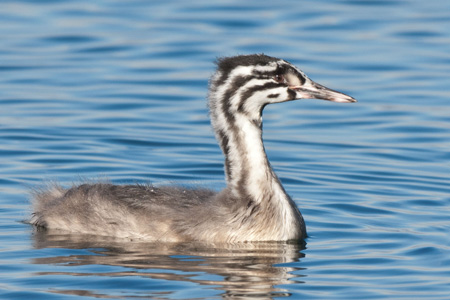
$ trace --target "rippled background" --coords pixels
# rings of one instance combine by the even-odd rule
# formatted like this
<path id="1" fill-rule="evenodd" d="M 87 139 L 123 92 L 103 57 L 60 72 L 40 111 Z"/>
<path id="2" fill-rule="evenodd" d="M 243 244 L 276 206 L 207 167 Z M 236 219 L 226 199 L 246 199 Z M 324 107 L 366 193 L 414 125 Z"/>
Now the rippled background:
<path id="1" fill-rule="evenodd" d="M 0 5 L 0 299 L 146 298 L 169 299 L 271 298 L 312 299 L 449 299 L 450 291 L 450 30 L 450 1 L 180 1 L 3 1 Z M 286 244 L 243 245 L 239 248 L 218 248 L 205 245 L 160 245 L 129 243 L 69 235 L 48 235 L 20 222 L 30 216 L 29 189 L 56 180 L 66 186 L 85 180 L 108 179 L 115 183 L 139 183 L 199 185 L 219 190 L 224 187 L 223 158 L 210 128 L 205 99 L 208 79 L 214 69 L 213 60 L 218 56 L 261 52 L 289 60 L 299 66 L 315 81 L 355 96 L 360 102 L 349 105 L 310 100 L 268 106 L 264 113 L 264 143 L 273 166 L 304 215 L 309 235 L 306 246 Z"/>

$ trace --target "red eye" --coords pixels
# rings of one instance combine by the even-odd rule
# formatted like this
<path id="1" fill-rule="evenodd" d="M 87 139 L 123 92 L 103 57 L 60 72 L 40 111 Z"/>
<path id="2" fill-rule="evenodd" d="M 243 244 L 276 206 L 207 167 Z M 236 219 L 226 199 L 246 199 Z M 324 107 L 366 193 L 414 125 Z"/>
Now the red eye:
<path id="1" fill-rule="evenodd" d="M 281 83 L 286 83 L 286 81 L 283 75 L 279 74 L 275 75 L 273 78 L 276 82 Z"/>

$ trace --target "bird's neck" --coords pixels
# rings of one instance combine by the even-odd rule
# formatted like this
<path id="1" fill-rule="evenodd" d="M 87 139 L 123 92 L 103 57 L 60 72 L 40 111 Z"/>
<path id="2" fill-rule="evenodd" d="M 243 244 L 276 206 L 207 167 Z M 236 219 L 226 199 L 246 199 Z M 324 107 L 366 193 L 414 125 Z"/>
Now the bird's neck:
<path id="1" fill-rule="evenodd" d="M 278 178 L 272 169 L 268 160 L 264 147 L 262 139 L 261 116 L 251 119 L 245 114 L 237 113 L 228 118 L 226 124 L 219 129 L 216 128 L 216 133 L 225 156 L 225 166 L 227 185 L 229 190 L 235 198 L 242 199 L 247 199 L 256 203 L 267 201 L 267 199 L 280 199 L 288 197 L 285 192 Z"/>
<path id="2" fill-rule="evenodd" d="M 218 140 L 225 157 L 225 168 L 227 187 L 223 192 L 223 199 L 230 201 L 229 205 L 234 206 L 236 210 L 236 218 L 240 213 L 243 219 L 248 221 L 243 223 L 255 227 L 251 229 L 247 228 L 250 232 L 263 228 L 259 233 L 257 240 L 283 240 L 294 239 L 305 234 L 303 219 L 295 204 L 286 193 L 279 180 L 270 165 L 264 147 L 262 139 L 262 107 L 253 109 L 251 113 L 240 109 L 241 98 L 237 96 L 234 88 L 226 86 L 216 88 L 215 85 L 220 77 L 220 73 L 213 78 L 209 98 L 209 104 L 212 124 Z M 230 96 L 234 90 L 235 96 Z"/>
<path id="3" fill-rule="evenodd" d="M 228 199 L 233 200 L 241 212 L 251 217 L 255 211 L 253 227 L 258 228 L 266 228 L 260 232 L 262 236 L 257 238 L 267 240 L 274 239 L 285 240 L 299 238 L 300 232 L 304 232 L 304 224 L 301 215 L 293 201 L 286 193 L 278 178 L 271 167 L 264 149 L 262 138 L 261 120 L 251 119 L 238 113 L 228 120 L 227 127 L 217 131 L 218 138 L 225 156 L 225 167 L 226 171 Z M 259 222 L 265 222 L 264 226 Z"/>

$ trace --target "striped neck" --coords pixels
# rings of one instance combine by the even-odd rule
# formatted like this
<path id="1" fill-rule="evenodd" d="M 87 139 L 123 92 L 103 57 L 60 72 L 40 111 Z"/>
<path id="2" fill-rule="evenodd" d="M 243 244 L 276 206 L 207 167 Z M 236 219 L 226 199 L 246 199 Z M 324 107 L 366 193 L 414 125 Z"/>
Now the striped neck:
<path id="1" fill-rule="evenodd" d="M 264 149 L 262 138 L 262 111 L 264 104 L 257 108 L 247 104 L 245 100 L 251 100 L 252 96 L 249 88 L 253 83 L 251 79 L 240 76 L 233 77 L 229 76 L 223 85 L 216 84 L 224 79 L 220 71 L 212 78 L 209 99 L 212 123 L 218 140 L 225 157 L 225 170 L 228 189 L 236 199 L 247 199 L 257 204 L 268 198 L 284 198 L 288 197 L 271 167 Z M 253 108 L 251 110 L 245 109 L 244 106 Z"/>
<path id="2" fill-rule="evenodd" d="M 267 104 L 288 101 L 296 99 L 296 92 L 287 85 L 286 77 L 298 85 L 304 78 L 299 71 L 288 66 L 288 62 L 263 55 L 250 55 L 222 59 L 218 61 L 218 69 L 210 80 L 209 103 L 211 121 L 218 141 L 225 156 L 225 169 L 227 186 L 222 195 L 233 212 L 232 217 L 240 220 L 239 223 L 250 240 L 284 240 L 295 239 L 306 234 L 303 219 L 295 204 L 285 191 L 269 163 L 262 140 L 262 111 Z M 292 79 L 293 73 L 299 76 Z"/>

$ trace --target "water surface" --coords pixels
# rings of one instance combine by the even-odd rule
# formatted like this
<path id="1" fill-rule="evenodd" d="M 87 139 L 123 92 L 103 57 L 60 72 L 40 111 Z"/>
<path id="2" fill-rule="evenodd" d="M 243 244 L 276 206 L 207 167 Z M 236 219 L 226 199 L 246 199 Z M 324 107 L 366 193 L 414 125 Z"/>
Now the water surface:
<path id="1" fill-rule="evenodd" d="M 5 1 L 0 4 L 0 283 L 0 299 L 150 298 L 163 299 L 277 298 L 308 299 L 449 299 L 450 291 L 450 79 L 450 3 L 446 1 L 318 1 L 295 4 L 289 0 L 266 3 L 259 1 Z M 29 190 L 55 180 L 66 186 L 87 180 L 109 180 L 117 184 L 138 183 L 198 185 L 219 190 L 224 187 L 223 158 L 210 127 L 205 99 L 208 79 L 214 69 L 213 61 L 217 56 L 259 52 L 286 59 L 301 67 L 313 80 L 356 97 L 360 102 L 348 105 L 308 99 L 266 107 L 264 114 L 264 140 L 272 165 L 305 217 L 309 235 L 305 245 L 274 243 L 221 246 L 185 244 L 171 245 L 122 242 L 95 237 L 68 235 L 37 231 L 21 221 L 30 216 Z"/>

